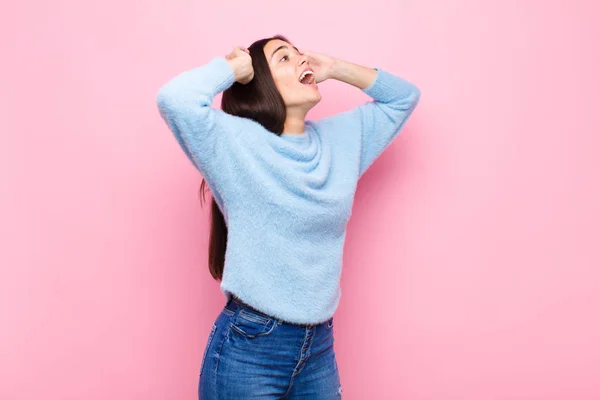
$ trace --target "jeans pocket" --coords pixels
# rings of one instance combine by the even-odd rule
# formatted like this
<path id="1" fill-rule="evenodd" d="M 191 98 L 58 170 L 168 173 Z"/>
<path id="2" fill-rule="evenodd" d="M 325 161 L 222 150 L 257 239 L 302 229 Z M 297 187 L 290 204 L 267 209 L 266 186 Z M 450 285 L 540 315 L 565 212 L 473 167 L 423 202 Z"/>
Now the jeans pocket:
<path id="1" fill-rule="evenodd" d="M 205 348 L 201 363 L 200 372 L 200 376 L 202 373 L 206 357 L 209 350 L 209 348 L 211 344 L 216 331 L 217 326 L 216 323 L 213 323 L 212 327 L 207 340 L 207 344 Z"/>
<path id="2" fill-rule="evenodd" d="M 332 329 L 333 327 L 333 317 L 332 317 L 327 321 L 327 325 L 328 329 Z"/>
<path id="3" fill-rule="evenodd" d="M 237 314 L 231 318 L 230 327 L 236 332 L 245 337 L 250 339 L 271 334 L 275 329 L 279 322 L 274 318 L 247 308 L 241 308 Z"/>

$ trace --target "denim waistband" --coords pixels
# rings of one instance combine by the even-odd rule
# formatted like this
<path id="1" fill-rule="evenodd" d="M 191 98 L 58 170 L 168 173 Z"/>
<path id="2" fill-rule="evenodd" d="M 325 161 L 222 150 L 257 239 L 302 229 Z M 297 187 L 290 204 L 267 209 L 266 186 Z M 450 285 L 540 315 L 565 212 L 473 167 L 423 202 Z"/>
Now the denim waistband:
<path id="1" fill-rule="evenodd" d="M 330 319 L 321 323 L 311 323 L 307 324 L 295 323 L 280 319 L 273 316 L 269 314 L 259 310 L 248 304 L 233 294 L 225 306 L 229 311 L 235 312 L 238 307 L 244 308 L 258 314 L 263 317 L 275 320 L 280 324 L 285 324 L 297 326 L 302 327 L 313 327 L 317 325 L 323 324 L 327 324 Z"/>

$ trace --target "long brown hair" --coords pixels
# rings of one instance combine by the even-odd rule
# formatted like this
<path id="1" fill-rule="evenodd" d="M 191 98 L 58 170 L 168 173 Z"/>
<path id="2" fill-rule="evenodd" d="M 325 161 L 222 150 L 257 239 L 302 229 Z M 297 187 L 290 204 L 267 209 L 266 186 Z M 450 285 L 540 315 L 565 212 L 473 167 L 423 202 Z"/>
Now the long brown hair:
<path id="1" fill-rule="evenodd" d="M 286 116 L 286 110 L 284 101 L 278 90 L 272 77 L 268 63 L 264 53 L 264 46 L 271 40 L 278 39 L 290 43 L 284 36 L 277 35 L 256 41 L 248 48 L 252 61 L 254 72 L 254 78 L 246 85 L 236 82 L 229 88 L 223 92 L 221 107 L 224 112 L 233 115 L 251 119 L 259 123 L 266 129 L 278 135 L 282 133 Z M 213 197 L 211 203 L 211 225 L 208 256 L 209 270 L 214 280 L 222 280 L 227 242 L 227 229 L 223 215 Z M 204 198 L 206 182 L 203 178 L 200 188 L 200 195 L 201 208 Z"/>

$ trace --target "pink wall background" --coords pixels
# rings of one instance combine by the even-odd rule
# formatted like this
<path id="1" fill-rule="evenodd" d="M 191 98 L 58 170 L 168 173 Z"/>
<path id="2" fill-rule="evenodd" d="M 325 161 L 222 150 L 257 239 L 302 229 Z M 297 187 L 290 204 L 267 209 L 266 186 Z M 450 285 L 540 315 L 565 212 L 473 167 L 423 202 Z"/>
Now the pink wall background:
<path id="1" fill-rule="evenodd" d="M 367 65 L 383 67 L 415 82 L 422 90 L 421 104 L 396 142 L 378 160 L 360 182 L 346 243 L 342 301 L 336 316 L 336 347 L 345 399 L 465 400 L 526 399 L 600 400 L 600 178 L 600 62 L 599 3 L 592 1 L 518 1 L 432 0 L 348 2 L 282 2 L 118 1 L 87 2 L 62 0 L 5 4 L 1 31 L 2 69 L 0 172 L 2 190 L 0 213 L 0 399 L 196 399 L 199 363 L 211 324 L 225 302 L 206 267 L 208 208 L 201 209 L 197 195 L 201 176 L 194 170 L 159 117 L 154 103 L 157 90 L 171 76 L 275 32 L 287 35 L 298 46 Z M 322 83 L 323 102 L 310 114 L 315 118 L 344 110 L 368 99 L 360 91 L 339 82 Z"/>

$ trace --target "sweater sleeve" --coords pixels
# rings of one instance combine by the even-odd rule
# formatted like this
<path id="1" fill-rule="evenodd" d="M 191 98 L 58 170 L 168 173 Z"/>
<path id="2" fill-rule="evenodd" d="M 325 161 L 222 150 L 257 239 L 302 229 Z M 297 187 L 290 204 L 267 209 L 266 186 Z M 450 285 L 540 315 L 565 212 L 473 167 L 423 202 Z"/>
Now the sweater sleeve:
<path id="1" fill-rule="evenodd" d="M 225 155 L 233 144 L 233 136 L 240 131 L 241 118 L 230 115 L 220 110 L 211 107 L 214 98 L 218 93 L 231 87 L 235 80 L 233 71 L 224 57 L 215 57 L 205 65 L 180 73 L 164 84 L 159 90 L 156 97 L 156 102 L 160 115 L 172 132 L 180 146 L 188 158 L 201 173 L 209 185 L 218 204 L 222 206 L 222 200 L 214 190 L 225 184 L 228 172 L 227 165 L 223 165 L 227 159 Z"/>
<path id="2" fill-rule="evenodd" d="M 419 101 L 421 92 L 415 85 L 404 79 L 376 67 L 377 73 L 375 80 L 368 88 L 363 89 L 363 92 L 370 96 L 373 100 L 360 105 L 352 109 L 330 117 L 336 127 L 344 127 L 344 131 L 336 135 L 336 140 L 342 141 L 356 139 L 360 141 L 359 179 L 398 134 L 414 110 Z"/>

